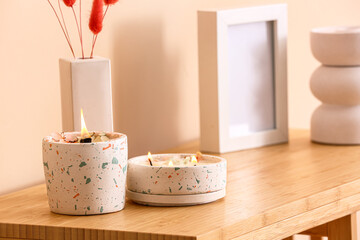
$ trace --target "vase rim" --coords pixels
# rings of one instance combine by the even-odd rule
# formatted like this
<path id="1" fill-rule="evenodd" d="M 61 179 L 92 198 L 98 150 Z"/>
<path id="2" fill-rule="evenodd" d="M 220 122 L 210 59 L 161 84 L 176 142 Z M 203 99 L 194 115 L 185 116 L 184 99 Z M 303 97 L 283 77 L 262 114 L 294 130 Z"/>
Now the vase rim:
<path id="1" fill-rule="evenodd" d="M 94 58 L 60 58 L 60 60 L 65 61 L 80 63 L 83 62 L 90 62 L 105 61 L 109 61 L 109 59 L 107 58 L 96 56 L 92 57 Z"/>

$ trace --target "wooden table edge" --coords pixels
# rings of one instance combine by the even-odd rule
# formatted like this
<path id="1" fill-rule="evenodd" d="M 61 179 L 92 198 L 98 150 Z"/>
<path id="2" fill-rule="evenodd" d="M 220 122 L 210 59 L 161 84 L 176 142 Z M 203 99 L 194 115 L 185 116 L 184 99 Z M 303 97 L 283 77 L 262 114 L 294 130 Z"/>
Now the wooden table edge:
<path id="1" fill-rule="evenodd" d="M 328 212 L 335 212 L 326 217 L 326 221 L 319 220 L 317 225 L 309 225 L 299 228 L 288 228 L 292 230 L 281 235 L 282 238 L 305 230 L 335 219 L 346 215 L 360 209 L 360 192 L 356 189 L 360 189 L 360 179 L 358 179 L 339 186 L 325 190 L 313 195 L 310 195 L 306 198 L 299 199 L 277 208 L 299 209 L 295 214 L 284 216 L 279 215 L 279 219 L 275 218 L 270 218 L 274 221 L 267 221 L 267 217 L 278 210 L 274 208 L 261 214 L 252 217 L 254 221 L 260 220 L 262 225 L 251 231 L 245 232 L 241 232 L 241 221 L 237 223 L 214 229 L 213 231 L 196 236 L 186 235 L 179 235 L 155 234 L 143 232 L 135 232 L 120 230 L 95 229 L 91 228 L 76 228 L 60 226 L 32 225 L 27 224 L 7 223 L 0 222 L 0 238 L 23 239 L 71 239 L 66 237 L 69 233 L 82 232 L 85 240 L 89 231 L 98 234 L 102 234 L 112 236 L 117 235 L 117 237 L 108 239 L 116 239 L 122 235 L 127 236 L 131 239 L 136 236 L 136 240 L 140 237 L 161 237 L 172 239 L 182 239 L 187 240 L 194 239 L 205 240 L 225 239 L 244 240 L 251 239 L 253 235 L 262 235 L 268 232 L 271 227 L 278 225 L 290 224 L 294 225 L 299 217 L 306 215 L 316 214 L 324 209 Z M 34 229 L 39 229 L 34 232 L 40 232 L 33 238 L 29 238 L 28 234 L 34 231 Z M 312 199 L 318 198 L 320 194 L 325 202 L 312 202 Z M 21 194 L 23 190 L 16 192 L 1 196 L 2 197 Z M 55 237 L 49 232 L 55 232 L 61 236 Z M 31 188 L 39 188 L 46 185 L 40 184 Z M 252 219 L 247 219 L 243 221 L 248 221 Z M 330 199 L 336 199 L 331 202 Z M 343 214 L 338 213 L 343 212 Z"/>
<path id="2" fill-rule="evenodd" d="M 43 240 L 52 239 L 57 240 L 64 239 L 68 240 L 87 239 L 102 239 L 106 240 L 129 239 L 151 239 L 188 240 L 194 240 L 198 239 L 196 236 L 184 235 L 159 234 L 142 232 L 143 233 L 128 231 L 122 231 L 102 229 L 86 228 L 78 228 L 58 226 L 55 227 L 53 226 L 22 224 L 4 223 L 0 223 L 0 240 L 6 239 L 19 240 L 27 239 L 28 240 Z"/>
<path id="3" fill-rule="evenodd" d="M 334 217 L 328 217 L 328 220 L 315 225 L 309 225 L 309 227 L 293 231 L 285 237 L 295 234 L 308 229 L 336 219 L 345 216 L 358 210 L 360 210 L 360 178 L 342 185 L 322 191 L 304 198 L 299 199 L 278 207 L 254 216 L 243 221 L 248 221 L 261 222 L 260 226 L 251 231 L 247 231 L 241 232 L 242 221 L 219 228 L 215 229 L 209 233 L 205 233 L 197 237 L 202 240 L 211 239 L 237 239 L 245 240 L 253 238 L 245 238 L 247 236 L 260 231 L 265 228 L 268 228 L 289 220 L 303 215 L 304 214 L 315 213 L 320 209 L 326 208 L 328 206 L 335 206 L 338 204 L 345 204 L 347 200 L 351 200 L 354 197 L 359 197 L 358 205 L 353 207 L 353 211 L 342 214 L 335 214 Z M 269 218 L 270 215 L 277 214 L 278 209 L 282 207 L 281 211 L 284 212 L 284 207 L 290 211 L 295 209 L 299 210 L 295 214 L 284 216 L 280 214 L 277 218 Z M 325 201 L 321 202 L 317 200 L 320 196 Z M 218 238 L 214 238 L 214 236 L 221 236 Z"/>
<path id="4" fill-rule="evenodd" d="M 249 232 L 245 234 L 229 238 L 225 234 L 223 239 L 236 240 L 263 239 L 264 235 L 268 238 L 274 240 L 279 240 L 288 237 L 306 230 L 323 224 L 336 219 L 352 214 L 360 210 L 360 193 L 359 193 L 340 200 L 338 200 L 333 202 L 300 214 L 283 220 L 253 231 Z M 289 230 L 280 232 L 274 232 L 271 228 L 275 226 L 278 228 L 285 229 Z M 317 221 L 315 223 L 313 220 L 315 216 L 313 215 L 318 215 Z M 298 224 L 301 219 L 301 226 Z M 304 219 L 307 219 L 305 223 L 304 225 Z"/>

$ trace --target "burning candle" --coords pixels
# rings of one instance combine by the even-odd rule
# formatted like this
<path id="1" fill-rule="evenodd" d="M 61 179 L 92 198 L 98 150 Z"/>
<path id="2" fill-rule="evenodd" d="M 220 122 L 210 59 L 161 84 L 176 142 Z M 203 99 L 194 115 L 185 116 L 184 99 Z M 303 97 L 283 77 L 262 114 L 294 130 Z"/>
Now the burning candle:
<path id="1" fill-rule="evenodd" d="M 92 140 L 90 135 L 86 127 L 86 125 L 83 114 L 83 110 L 81 107 L 81 134 L 80 143 L 91 143 Z"/>
<path id="2" fill-rule="evenodd" d="M 153 166 L 152 161 L 152 159 L 153 161 L 152 156 L 150 152 L 148 152 L 148 160 L 150 165 Z"/>
<path id="3" fill-rule="evenodd" d="M 86 128 L 84 117 L 81 110 L 81 132 L 76 132 L 54 133 L 44 138 L 42 143 L 43 153 L 43 163 L 48 195 L 49 206 L 52 212 L 73 215 L 84 215 L 99 214 L 118 211 L 124 208 L 125 200 L 125 186 L 127 171 L 127 138 L 124 134 L 113 132 L 89 132 Z"/>
<path id="4" fill-rule="evenodd" d="M 202 157 L 201 153 L 197 153 L 197 157 L 196 155 L 186 156 L 184 157 L 180 155 L 172 155 L 172 156 L 168 158 L 164 158 L 163 156 L 157 155 L 157 157 L 153 158 L 150 152 L 148 152 L 148 162 L 143 162 L 139 164 L 154 166 L 173 166 L 177 167 L 182 166 L 196 166 L 197 164 L 202 165 L 208 164 L 200 161 L 199 164 L 197 159 Z"/>
<path id="5" fill-rule="evenodd" d="M 196 157 L 193 155 L 191 158 L 191 164 L 194 166 L 196 166 L 197 162 L 198 164 Z"/>
<path id="6" fill-rule="evenodd" d="M 226 176 L 226 160 L 220 157 L 208 155 L 203 155 L 199 153 L 195 154 L 157 154 L 153 155 L 149 154 L 133 158 L 128 160 L 127 197 L 136 202 L 148 205 L 174 206 L 185 205 L 191 205 L 209 202 L 216 200 L 225 196 Z"/>
<path id="7" fill-rule="evenodd" d="M 81 131 L 80 133 L 76 132 L 68 132 L 56 133 L 56 132 L 51 134 L 52 139 L 51 140 L 55 142 L 68 143 L 82 143 L 101 142 L 106 142 L 110 140 L 109 136 L 107 136 L 107 133 L 103 132 L 89 132 L 87 129 L 84 117 L 83 111 L 81 108 Z"/>

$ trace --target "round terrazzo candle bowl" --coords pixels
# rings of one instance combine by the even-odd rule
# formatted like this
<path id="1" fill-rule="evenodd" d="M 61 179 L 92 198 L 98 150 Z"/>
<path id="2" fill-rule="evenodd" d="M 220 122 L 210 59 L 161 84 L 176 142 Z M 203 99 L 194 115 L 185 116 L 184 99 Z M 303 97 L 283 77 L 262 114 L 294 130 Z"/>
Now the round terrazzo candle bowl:
<path id="1" fill-rule="evenodd" d="M 85 143 L 66 143 L 54 142 L 50 136 L 44 138 L 42 143 L 43 155 L 43 162 L 49 206 L 51 211 L 56 213 L 72 215 L 86 215 L 101 214 L 119 211 L 124 208 L 125 200 L 125 187 L 127 171 L 127 139 L 126 135 L 118 133 L 106 133 L 110 140 L 105 142 Z"/>
<path id="2" fill-rule="evenodd" d="M 217 200 L 225 196 L 226 178 L 227 174 L 226 161 L 224 158 L 208 155 L 202 155 L 203 159 L 195 166 L 151 166 L 149 165 L 147 156 L 141 156 L 133 158 L 128 161 L 127 197 L 135 202 L 146 205 L 159 206 L 181 206 L 203 204 Z M 159 154 L 153 155 L 153 159 L 160 159 L 183 158 L 190 157 L 192 154 Z"/>

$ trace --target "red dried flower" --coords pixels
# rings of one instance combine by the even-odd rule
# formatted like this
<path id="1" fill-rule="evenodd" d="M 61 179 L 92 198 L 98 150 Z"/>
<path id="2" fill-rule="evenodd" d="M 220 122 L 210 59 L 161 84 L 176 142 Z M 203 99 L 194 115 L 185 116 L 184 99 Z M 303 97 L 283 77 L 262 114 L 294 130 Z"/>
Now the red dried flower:
<path id="1" fill-rule="evenodd" d="M 72 7 L 76 1 L 77 0 L 63 0 L 64 4 L 69 7 Z"/>
<path id="2" fill-rule="evenodd" d="M 104 0 L 105 5 L 113 5 L 119 1 L 120 0 Z"/>
<path id="3" fill-rule="evenodd" d="M 103 0 L 94 0 L 93 3 L 90 18 L 89 23 L 89 27 L 92 32 L 96 35 L 102 30 L 103 14 L 103 7 L 104 3 Z"/>

